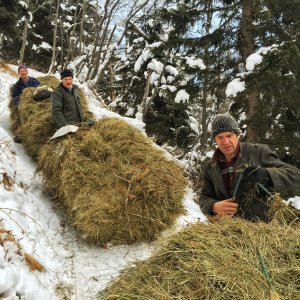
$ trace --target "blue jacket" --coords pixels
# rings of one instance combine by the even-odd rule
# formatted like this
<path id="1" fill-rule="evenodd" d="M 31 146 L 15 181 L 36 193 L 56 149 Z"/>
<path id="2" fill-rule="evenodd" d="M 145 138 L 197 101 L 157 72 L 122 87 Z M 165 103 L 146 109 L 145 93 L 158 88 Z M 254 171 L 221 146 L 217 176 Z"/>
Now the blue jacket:
<path id="1" fill-rule="evenodd" d="M 40 85 L 40 82 L 36 79 L 33 77 L 29 77 L 29 79 L 26 83 L 21 79 L 23 78 L 19 78 L 19 80 L 14 84 L 12 92 L 12 100 L 15 105 L 19 105 L 20 97 L 24 89 L 28 87 L 36 87 Z"/>

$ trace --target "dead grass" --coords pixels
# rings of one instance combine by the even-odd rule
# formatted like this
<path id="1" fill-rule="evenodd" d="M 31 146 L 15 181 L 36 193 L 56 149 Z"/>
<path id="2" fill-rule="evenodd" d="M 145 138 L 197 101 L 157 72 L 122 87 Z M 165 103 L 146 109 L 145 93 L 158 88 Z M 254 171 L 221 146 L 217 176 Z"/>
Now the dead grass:
<path id="1" fill-rule="evenodd" d="M 279 225 L 276 221 L 269 224 L 260 222 L 254 223 L 240 219 L 224 217 L 208 224 L 196 224 L 189 226 L 177 234 L 165 240 L 161 239 L 159 250 L 154 256 L 144 262 L 137 262 L 135 267 L 125 270 L 120 277 L 99 295 L 98 299 L 107 300 L 137 299 L 166 300 L 183 299 L 188 300 L 213 299 L 217 300 L 248 299 L 273 299 L 278 296 L 281 300 L 300 299 L 300 226 Z M 266 273 L 264 274 L 262 267 L 262 261 L 265 266 Z"/>
<path id="2" fill-rule="evenodd" d="M 51 143 L 44 146 L 41 151 L 39 159 L 39 169 L 43 171 L 48 186 L 54 186 L 67 207 L 69 215 L 80 232 L 88 239 L 101 244 L 108 242 L 121 243 L 131 243 L 137 241 L 150 241 L 156 238 L 162 231 L 173 224 L 177 216 L 183 213 L 182 200 L 187 183 L 179 167 L 173 162 L 167 160 L 163 152 L 154 148 L 150 140 L 139 131 L 123 121 L 113 118 L 101 119 L 91 130 L 82 130 L 58 143 Z"/>
<path id="3" fill-rule="evenodd" d="M 44 272 L 45 270 L 44 266 L 37 261 L 32 255 L 25 253 L 22 247 L 18 241 L 15 238 L 11 232 L 0 227 L 0 244 L 4 249 L 5 252 L 6 243 L 13 243 L 15 246 L 15 250 L 16 254 L 23 258 L 26 263 L 30 269 L 31 271 L 35 271 Z"/>

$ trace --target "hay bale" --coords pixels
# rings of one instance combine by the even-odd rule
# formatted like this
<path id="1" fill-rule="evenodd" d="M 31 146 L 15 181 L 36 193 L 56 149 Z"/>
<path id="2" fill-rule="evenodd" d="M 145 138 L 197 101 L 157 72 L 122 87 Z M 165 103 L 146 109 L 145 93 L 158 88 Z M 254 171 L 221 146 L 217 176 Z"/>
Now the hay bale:
<path id="1" fill-rule="evenodd" d="M 300 299 L 300 226 L 288 226 L 284 227 L 278 224 L 253 223 L 240 219 L 223 217 L 217 222 L 206 224 L 194 224 L 166 240 L 161 240 L 160 249 L 155 255 L 143 262 L 137 262 L 135 267 L 125 270 L 118 280 L 100 294 L 98 299 L 108 300 L 137 299 L 193 299 L 197 300 L 202 299 L 271 299 L 275 295 L 279 295 L 280 299 Z M 261 258 L 264 263 L 271 281 L 272 289 L 266 276 L 262 271 Z"/>
<path id="2" fill-rule="evenodd" d="M 19 107 L 21 125 L 19 129 L 19 135 L 26 150 L 28 154 L 35 160 L 37 159 L 37 156 L 41 146 L 45 144 L 54 133 L 56 128 L 52 119 L 51 110 L 51 104 L 50 99 L 46 99 L 38 102 L 33 99 L 33 95 L 35 88 L 26 88 L 21 96 Z"/>
<path id="3" fill-rule="evenodd" d="M 10 100 L 9 102 L 10 116 L 10 127 L 12 131 L 15 135 L 17 135 L 19 134 L 19 130 L 20 124 L 21 124 L 19 111 L 17 106 L 13 104 L 14 103 Z M 10 99 L 13 99 L 12 98 L 12 91 L 10 91 Z"/>
<path id="4" fill-rule="evenodd" d="M 101 244 L 109 242 L 118 243 L 131 243 L 137 241 L 150 241 L 154 239 L 165 229 L 171 226 L 175 220 L 183 211 L 182 200 L 187 183 L 180 169 L 174 162 L 167 160 L 163 152 L 153 146 L 152 142 L 138 130 L 123 121 L 113 118 L 101 119 L 92 129 L 76 131 L 76 134 L 63 139 L 59 143 L 51 142 L 41 148 L 38 164 L 45 176 L 47 185 L 55 188 L 65 204 L 72 221 L 85 238 L 94 242 Z"/>
<path id="5" fill-rule="evenodd" d="M 43 170 L 46 180 L 46 189 L 56 192 L 58 198 L 64 201 L 71 219 L 74 224 L 86 239 L 102 244 L 111 241 L 115 243 L 131 243 L 137 241 L 150 241 L 156 238 L 162 231 L 173 224 L 177 216 L 183 213 L 182 200 L 187 183 L 178 166 L 165 158 L 164 153 L 153 146 L 149 139 L 138 130 L 126 123 L 117 119 L 106 119 L 99 122 L 91 129 L 83 128 L 74 135 L 61 138 L 49 142 L 49 138 L 55 131 L 51 115 L 51 104 L 49 99 L 37 102 L 33 98 L 34 88 L 26 88 L 22 94 L 19 107 L 21 123 L 20 134 L 24 146 L 30 156 L 38 161 L 39 170 Z M 56 78 L 48 76 L 37 79 L 43 84 L 54 87 L 59 83 Z M 84 113 L 88 115 L 87 109 L 88 105 L 83 93 L 79 90 Z"/>
<path id="6" fill-rule="evenodd" d="M 10 105 L 11 113 L 11 126 L 14 131 L 18 133 L 27 152 L 35 161 L 42 145 L 44 145 L 55 132 L 55 125 L 52 119 L 51 104 L 50 99 L 46 99 L 42 101 L 35 101 L 33 98 L 33 94 L 36 88 L 25 88 L 21 96 L 20 103 L 18 108 L 13 105 Z M 59 84 L 59 80 L 53 76 L 37 77 L 42 85 L 46 85 L 54 89 Z M 78 90 L 80 95 L 84 113 L 86 113 L 88 105 L 85 97 L 82 91 Z M 20 121 L 18 122 L 18 116 Z"/>

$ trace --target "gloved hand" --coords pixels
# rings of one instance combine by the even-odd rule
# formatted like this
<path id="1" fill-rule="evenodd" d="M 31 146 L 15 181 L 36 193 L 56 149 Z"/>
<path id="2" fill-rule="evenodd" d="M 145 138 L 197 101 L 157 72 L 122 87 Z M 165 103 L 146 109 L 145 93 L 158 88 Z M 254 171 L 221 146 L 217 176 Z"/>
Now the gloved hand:
<path id="1" fill-rule="evenodd" d="M 237 191 L 236 202 L 238 203 L 239 207 L 237 215 L 242 216 L 246 219 L 251 220 L 266 220 L 266 214 L 269 208 L 267 201 L 269 195 L 261 188 L 260 184 L 268 191 L 271 186 L 273 185 L 267 169 L 259 166 L 252 166 L 247 168 L 242 172 L 243 177 L 241 181 Z"/>
<path id="2" fill-rule="evenodd" d="M 267 187 L 272 186 L 272 181 L 266 168 L 265 168 L 258 166 L 250 166 L 245 169 L 242 174 L 243 176 L 241 182 L 240 181 L 239 193 L 246 193 L 253 189 L 255 187 L 256 183 L 260 183 L 267 188 Z"/>
<path id="3" fill-rule="evenodd" d="M 271 180 L 268 172 L 266 168 L 261 167 L 257 166 L 250 166 L 245 169 L 242 174 L 243 174 L 243 180 L 248 182 L 255 183 L 259 182 L 263 184 L 264 184 Z"/>
<path id="4" fill-rule="evenodd" d="M 80 123 L 80 126 L 86 127 L 90 127 L 96 124 L 97 122 L 94 120 L 87 119 L 86 121 Z"/>
<path id="5" fill-rule="evenodd" d="M 96 124 L 97 122 L 97 121 L 89 119 L 88 120 L 87 118 L 86 123 L 88 126 L 92 126 Z"/>

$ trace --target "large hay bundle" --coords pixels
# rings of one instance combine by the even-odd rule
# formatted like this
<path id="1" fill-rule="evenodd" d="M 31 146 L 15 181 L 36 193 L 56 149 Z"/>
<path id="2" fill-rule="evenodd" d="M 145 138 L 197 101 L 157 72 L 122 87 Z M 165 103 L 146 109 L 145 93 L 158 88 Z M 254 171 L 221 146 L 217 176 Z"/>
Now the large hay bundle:
<path id="1" fill-rule="evenodd" d="M 131 243 L 137 241 L 152 241 L 163 230 L 173 224 L 177 216 L 183 212 L 182 199 L 185 191 L 186 181 L 180 169 L 174 162 L 167 160 L 164 153 L 153 146 L 151 141 L 138 130 L 123 121 L 113 118 L 101 119 L 92 129 L 78 131 L 75 135 L 62 139 L 59 143 L 51 142 L 41 148 L 39 159 L 39 169 L 43 171 L 48 185 L 54 187 L 64 201 L 73 222 L 80 232 L 88 239 L 94 242 L 102 244 L 110 241 L 116 243 Z"/>
<path id="2" fill-rule="evenodd" d="M 114 299 L 118 300 L 127 299 L 164 300 L 171 299 L 198 300 L 214 299 L 218 300 L 247 299 L 278 299 L 278 295 L 281 300 L 300 299 L 300 226 L 282 226 L 276 222 L 268 224 L 264 223 L 253 223 L 240 219 L 232 219 L 224 217 L 218 222 L 207 224 L 195 224 L 188 227 L 181 232 L 171 237 L 166 241 L 161 241 L 161 249 L 151 258 L 143 262 L 138 262 L 136 266 L 124 271 L 120 278 L 99 295 L 99 299 Z"/>
<path id="3" fill-rule="evenodd" d="M 28 154 L 34 159 L 36 159 L 41 146 L 45 144 L 53 134 L 55 131 L 55 126 L 53 120 L 52 121 L 51 105 L 50 99 L 46 99 L 42 101 L 35 101 L 33 98 L 33 94 L 36 88 L 26 88 L 21 95 L 19 107 L 20 122 L 21 124 L 17 131 Z M 53 76 L 46 76 L 36 78 L 40 81 L 41 85 L 46 85 L 54 89 L 58 86 L 59 80 Z M 10 105 L 11 111 L 11 125 L 15 126 L 16 113 L 17 109 L 14 105 Z M 87 102 L 82 91 L 78 91 L 81 98 L 81 102 L 85 113 L 87 109 Z"/>

